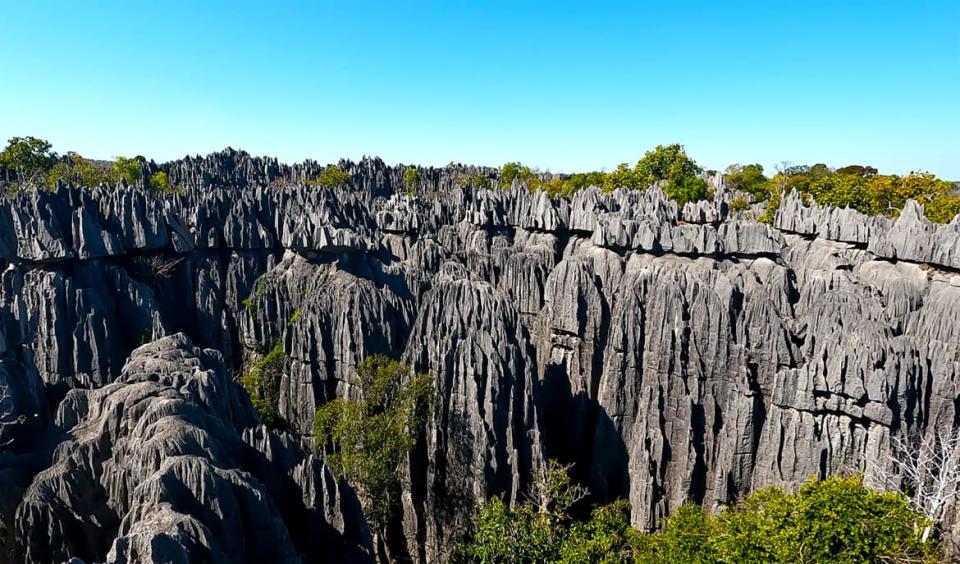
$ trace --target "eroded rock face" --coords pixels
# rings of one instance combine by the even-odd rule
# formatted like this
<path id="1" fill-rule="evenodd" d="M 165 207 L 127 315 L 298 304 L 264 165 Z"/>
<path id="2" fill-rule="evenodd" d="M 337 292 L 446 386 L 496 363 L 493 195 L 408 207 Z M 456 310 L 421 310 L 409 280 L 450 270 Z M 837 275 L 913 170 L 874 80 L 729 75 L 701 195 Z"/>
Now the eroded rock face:
<path id="1" fill-rule="evenodd" d="M 303 510 L 330 519 L 317 524 L 341 533 L 328 536 L 329 546 L 309 548 L 331 555 L 349 550 L 364 552 L 364 532 L 357 502 L 348 491 L 293 443 L 286 445 L 287 456 L 303 462 L 284 465 L 275 445 L 248 444 L 239 429 L 255 428 L 255 416 L 243 392 L 227 373 L 217 351 L 196 349 L 184 334 L 175 334 L 135 349 L 116 381 L 96 389 L 73 389 L 60 404 L 55 421 L 66 432 L 53 453 L 50 467 L 36 475 L 15 513 L 16 543 L 14 552 L 27 562 L 62 561 L 74 556 L 90 561 L 131 562 L 261 561 L 292 562 L 301 560 L 296 541 L 284 522 L 284 510 L 294 511 L 297 505 L 279 496 L 291 489 L 301 491 Z M 314 540 L 324 533 L 324 528 L 309 532 Z M 347 537 L 355 540 L 355 547 L 341 546 Z"/>
<path id="2" fill-rule="evenodd" d="M 354 178 L 354 192 L 302 185 L 323 168 L 312 162 L 291 166 L 230 151 L 161 165 L 183 192 L 161 196 L 131 187 L 69 188 L 0 200 L 0 258 L 5 262 L 0 299 L 0 384 L 10 392 L 0 407 L 12 411 L 0 435 L 0 540 L 6 561 L 45 562 L 77 557 L 90 561 L 315 561 L 371 558 L 374 548 L 354 493 L 328 471 L 311 438 L 315 409 L 335 397 L 358 397 L 354 367 L 366 356 L 385 353 L 433 375 L 439 402 L 404 470 L 404 501 L 386 539 L 391 553 L 422 561 L 443 561 L 477 500 L 496 495 L 516 502 L 546 458 L 568 463 L 597 500 L 630 499 L 634 526 L 650 530 L 686 499 L 714 508 L 765 485 L 795 486 L 812 476 L 863 469 L 868 475 L 889 456 L 891 437 L 955 429 L 960 421 L 960 271 L 957 225 L 931 225 L 912 201 L 895 221 L 785 199 L 772 227 L 729 215 L 729 194 L 718 188 L 716 199 L 679 208 L 660 191 L 584 190 L 565 200 L 524 189 L 482 190 L 455 187 L 461 176 L 496 172 L 460 166 L 419 170 L 418 196 L 404 195 L 403 168 L 374 160 L 340 164 Z M 285 353 L 276 398 L 286 431 L 270 431 L 258 423 L 235 377 L 275 345 Z"/>

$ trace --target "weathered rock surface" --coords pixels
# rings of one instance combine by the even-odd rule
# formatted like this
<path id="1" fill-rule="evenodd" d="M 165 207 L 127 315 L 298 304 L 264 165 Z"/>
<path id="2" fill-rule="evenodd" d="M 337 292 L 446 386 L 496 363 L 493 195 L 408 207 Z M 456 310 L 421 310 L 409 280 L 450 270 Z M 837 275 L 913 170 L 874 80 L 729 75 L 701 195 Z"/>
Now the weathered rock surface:
<path id="1" fill-rule="evenodd" d="M 788 195 L 771 226 L 729 216 L 729 193 L 680 209 L 658 189 L 606 193 L 590 188 L 564 200 L 524 189 L 484 190 L 457 187 L 462 176 L 497 172 L 473 167 L 420 168 L 414 197 L 403 182 L 404 170 L 373 159 L 339 165 L 353 177 L 354 192 L 303 185 L 323 168 L 315 162 L 289 165 L 231 151 L 159 165 L 183 191 L 159 196 L 134 187 L 66 188 L 0 199 L 0 259 L 5 263 L 0 301 L 0 409 L 11 411 L 0 430 L 0 559 L 13 562 L 94 561 L 315 561 L 371 558 L 371 538 L 352 490 L 329 473 L 310 436 L 316 408 L 335 397 L 356 397 L 355 366 L 369 354 L 390 354 L 435 377 L 438 405 L 404 471 L 407 485 L 390 552 L 423 561 L 443 560 L 476 500 L 495 495 L 515 502 L 547 457 L 574 464 L 573 475 L 591 488 L 595 501 L 629 498 L 634 526 L 652 530 L 685 499 L 716 507 L 769 484 L 795 486 L 809 477 L 860 469 L 889 456 L 891 438 L 958 428 L 960 416 L 960 218 L 947 225 L 930 224 L 913 201 L 893 220 L 812 205 Z M 287 432 L 260 426 L 234 376 L 276 344 L 283 348 L 285 369 L 275 394 Z"/>

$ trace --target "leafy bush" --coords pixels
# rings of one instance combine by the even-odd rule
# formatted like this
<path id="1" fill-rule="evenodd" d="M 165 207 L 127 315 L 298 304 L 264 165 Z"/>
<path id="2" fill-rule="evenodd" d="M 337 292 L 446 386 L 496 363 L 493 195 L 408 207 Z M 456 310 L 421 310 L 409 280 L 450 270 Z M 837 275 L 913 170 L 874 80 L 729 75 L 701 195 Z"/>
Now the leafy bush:
<path id="1" fill-rule="evenodd" d="M 524 182 L 529 183 L 534 177 L 532 170 L 528 167 L 518 162 L 507 162 L 501 168 L 501 186 L 506 188 L 510 187 L 515 179 Z"/>
<path id="2" fill-rule="evenodd" d="M 57 162 L 57 154 L 52 151 L 52 146 L 48 141 L 29 136 L 11 138 L 5 148 L 0 154 L 0 165 L 16 172 L 21 182 L 34 188 L 44 183 L 47 173 Z"/>
<path id="3" fill-rule="evenodd" d="M 352 176 L 348 173 L 344 171 L 337 165 L 330 165 L 320 172 L 316 178 L 307 184 L 317 186 L 324 186 L 330 188 L 335 188 L 350 187 L 353 182 Z"/>
<path id="4" fill-rule="evenodd" d="M 163 171 L 158 171 L 151 175 L 149 182 L 151 190 L 158 192 L 167 192 L 170 188 L 169 179 L 167 173 Z"/>
<path id="5" fill-rule="evenodd" d="M 745 198 L 741 197 L 737 197 L 730 201 L 730 210 L 736 213 L 745 211 L 750 209 L 750 204 Z"/>
<path id="6" fill-rule="evenodd" d="M 477 508 L 473 527 L 457 548 L 459 559 L 483 563 L 504 562 L 544 562 L 555 561 L 561 558 L 572 521 L 570 514 L 571 508 L 586 495 L 586 490 L 573 484 L 569 476 L 567 467 L 550 462 L 541 472 L 528 495 L 529 501 L 512 507 L 495 497 L 481 503 Z M 580 538 L 594 540 L 593 546 L 605 544 L 603 540 L 593 538 L 602 527 L 593 527 L 588 523 L 576 529 Z M 579 552 L 573 545 L 566 547 L 571 556 Z"/>
<path id="7" fill-rule="evenodd" d="M 914 172 L 905 176 L 889 175 L 879 175 L 873 167 L 857 165 L 843 167 L 834 172 L 821 163 L 810 167 L 792 167 L 776 175 L 770 183 L 788 191 L 792 189 L 812 198 L 818 204 L 839 207 L 850 207 L 868 215 L 885 215 L 896 218 L 909 198 L 924 205 L 927 217 L 933 222 L 946 223 L 952 220 L 960 210 L 960 199 L 953 184 L 939 179 L 934 175 L 923 172 Z"/>
<path id="8" fill-rule="evenodd" d="M 742 165 L 736 164 L 727 168 L 724 174 L 724 182 L 728 188 L 750 194 L 757 201 L 761 201 L 768 198 L 772 187 L 770 181 L 763 173 L 763 166 L 759 164 Z"/>
<path id="9" fill-rule="evenodd" d="M 776 488 L 769 488 L 753 493 L 741 503 L 714 516 L 695 505 L 682 506 L 667 522 L 662 531 L 634 540 L 635 558 L 644 562 L 667 561 L 735 563 L 744 562 L 876 562 L 889 560 L 936 562 L 940 554 L 935 543 L 921 541 L 920 532 L 927 521 L 912 509 L 907 499 L 899 493 L 874 491 L 863 486 L 860 476 L 850 476 L 808 481 L 793 495 Z"/>
<path id="10" fill-rule="evenodd" d="M 328 451 L 327 463 L 337 473 L 345 477 L 355 488 L 361 500 L 367 520 L 381 531 L 385 530 L 390 517 L 399 505 L 401 492 L 400 470 L 415 442 L 416 434 L 428 420 L 433 400 L 433 379 L 428 375 L 416 375 L 408 366 L 382 355 L 376 355 L 365 359 L 358 365 L 355 385 L 360 391 L 361 400 L 336 399 L 325 404 L 316 411 L 315 436 L 317 444 Z"/>
<path id="11" fill-rule="evenodd" d="M 254 291 L 250 296 L 242 301 L 242 305 L 249 311 L 255 311 L 259 306 L 260 301 L 266 292 L 267 281 L 266 277 L 261 277 L 258 281 Z"/>
<path id="12" fill-rule="evenodd" d="M 776 191 L 771 194 L 766 203 L 766 207 L 763 214 L 758 219 L 759 222 L 772 225 L 776 217 L 777 211 L 778 211 L 782 200 L 782 196 L 780 191 Z"/>
<path id="13" fill-rule="evenodd" d="M 479 506 L 473 528 L 460 549 L 461 559 L 478 562 L 633 562 L 643 563 L 678 562 L 691 563 L 792 562 L 870 562 L 891 561 L 936 562 L 941 554 L 935 542 L 922 542 L 920 533 L 928 521 L 912 509 L 908 500 L 899 493 L 873 491 L 863 486 L 860 476 L 810 480 L 792 495 L 773 487 L 753 493 L 740 503 L 713 515 L 694 503 L 684 504 L 669 518 L 659 532 L 646 534 L 630 528 L 629 503 L 620 501 L 594 509 L 587 521 L 574 521 L 569 514 L 570 505 L 561 505 L 554 511 L 529 502 L 511 508 L 495 497 Z M 556 473 L 565 468 L 552 466 L 551 488 L 561 499 L 576 487 Z"/>
<path id="14" fill-rule="evenodd" d="M 664 188 L 666 195 L 677 202 L 681 207 L 687 203 L 709 199 L 712 195 L 705 180 L 698 177 L 680 177 L 668 181 Z"/>
<path id="15" fill-rule="evenodd" d="M 135 184 L 143 178 L 142 166 L 146 159 L 141 156 L 130 158 L 120 156 L 115 158 L 109 176 L 110 179 L 115 182 L 122 180 L 129 185 Z"/>
<path id="16" fill-rule="evenodd" d="M 415 193 L 416 188 L 419 182 L 419 173 L 416 167 L 412 167 L 405 169 L 403 177 L 405 186 L 408 192 Z"/>
<path id="17" fill-rule="evenodd" d="M 491 188 L 491 181 L 489 177 L 481 171 L 474 174 L 461 174 L 459 178 L 459 183 L 464 186 L 470 186 L 481 189 L 487 189 Z"/>
<path id="18" fill-rule="evenodd" d="M 278 411 L 279 386 L 286 366 L 286 356 L 283 349 L 282 341 L 278 340 L 271 349 L 254 364 L 251 369 L 242 375 L 240 379 L 241 383 L 248 393 L 254 408 L 263 424 L 272 429 L 280 428 L 283 423 Z"/>

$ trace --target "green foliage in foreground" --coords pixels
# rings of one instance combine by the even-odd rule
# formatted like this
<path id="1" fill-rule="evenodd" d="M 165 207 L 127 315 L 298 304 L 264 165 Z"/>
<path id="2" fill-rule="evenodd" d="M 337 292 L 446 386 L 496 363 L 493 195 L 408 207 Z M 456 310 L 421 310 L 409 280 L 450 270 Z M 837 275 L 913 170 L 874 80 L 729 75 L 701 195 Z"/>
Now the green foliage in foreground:
<path id="1" fill-rule="evenodd" d="M 809 481 L 791 495 L 773 487 L 753 493 L 738 505 L 713 515 L 694 504 L 684 504 L 669 518 L 660 532 L 645 534 L 629 527 L 629 506 L 625 500 L 594 509 L 587 521 L 573 521 L 566 506 L 538 507 L 532 502 L 509 507 L 496 497 L 479 506 L 472 530 L 460 547 L 460 558 L 475 562 L 624 562 L 655 563 L 664 562 L 709 563 L 775 562 L 779 563 L 915 561 L 936 563 L 941 555 L 935 542 L 921 542 L 920 534 L 928 522 L 911 508 L 907 499 L 899 493 L 879 492 L 864 487 L 859 476 Z M 556 496 L 574 487 L 568 481 L 553 479 Z"/>
<path id="2" fill-rule="evenodd" d="M 430 415 L 433 401 L 433 379 L 428 375 L 416 374 L 407 366 L 380 354 L 365 359 L 358 365 L 356 385 L 362 400 L 338 399 L 326 403 L 317 410 L 315 424 L 316 443 L 328 451 L 327 464 L 337 473 L 345 477 L 356 490 L 363 506 L 366 519 L 380 531 L 384 530 L 389 519 L 399 505 L 402 486 L 400 477 L 402 466 L 414 444 L 417 433 L 426 423 Z"/>
<path id="3" fill-rule="evenodd" d="M 283 422 L 278 410 L 279 388 L 286 364 L 286 356 L 284 352 L 282 340 L 278 340 L 271 349 L 263 356 L 245 373 L 240 378 L 241 383 L 248 393 L 254 408 L 263 424 L 272 429 L 280 428 Z"/>

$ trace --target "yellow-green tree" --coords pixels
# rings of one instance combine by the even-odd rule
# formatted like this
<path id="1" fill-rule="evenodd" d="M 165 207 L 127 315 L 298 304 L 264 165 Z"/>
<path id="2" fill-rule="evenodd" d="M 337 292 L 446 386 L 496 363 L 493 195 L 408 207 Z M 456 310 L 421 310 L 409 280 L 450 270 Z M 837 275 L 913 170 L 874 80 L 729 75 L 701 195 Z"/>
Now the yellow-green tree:
<path id="1" fill-rule="evenodd" d="M 346 478 L 358 493 L 368 522 L 375 527 L 381 540 L 391 517 L 399 506 L 402 490 L 401 467 L 414 445 L 417 434 L 430 418 L 433 401 L 433 378 L 428 375 L 414 373 L 410 367 L 383 355 L 376 355 L 365 359 L 358 365 L 355 383 L 361 399 L 336 399 L 321 406 L 316 412 L 315 435 L 317 444 L 328 451 L 327 462 L 336 473 Z"/>
<path id="2" fill-rule="evenodd" d="M 133 185 L 142 180 L 143 176 L 142 167 L 146 159 L 141 156 L 130 158 L 119 156 L 114 160 L 109 177 L 114 182 L 118 182 L 122 180 L 129 185 Z"/>
<path id="3" fill-rule="evenodd" d="M 663 191 L 681 206 L 688 202 L 708 199 L 711 195 L 708 187 L 705 181 L 698 176 L 704 171 L 696 162 L 687 155 L 683 146 L 679 144 L 659 145 L 654 149 L 645 153 L 635 167 L 635 171 L 639 184 L 648 186 L 657 181 L 667 181 Z"/>
<path id="4" fill-rule="evenodd" d="M 318 175 L 315 179 L 309 182 L 310 185 L 318 185 L 330 188 L 341 188 L 350 187 L 353 181 L 352 176 L 337 165 L 329 165 L 322 171 Z"/>
<path id="5" fill-rule="evenodd" d="M 36 187 L 43 185 L 46 179 L 47 172 L 57 163 L 57 154 L 52 150 L 52 146 L 48 141 L 30 136 L 24 137 L 14 137 L 8 140 L 7 145 L 0 154 L 0 165 L 16 172 L 20 182 L 25 186 Z"/>
<path id="6" fill-rule="evenodd" d="M 286 365 L 286 356 L 283 349 L 283 342 L 278 340 L 271 349 L 257 361 L 241 376 L 240 381 L 242 385 L 247 391 L 254 409 L 263 424 L 272 429 L 281 428 L 283 421 L 278 411 L 279 393 L 280 385 Z"/>

